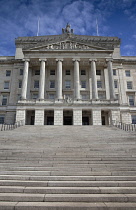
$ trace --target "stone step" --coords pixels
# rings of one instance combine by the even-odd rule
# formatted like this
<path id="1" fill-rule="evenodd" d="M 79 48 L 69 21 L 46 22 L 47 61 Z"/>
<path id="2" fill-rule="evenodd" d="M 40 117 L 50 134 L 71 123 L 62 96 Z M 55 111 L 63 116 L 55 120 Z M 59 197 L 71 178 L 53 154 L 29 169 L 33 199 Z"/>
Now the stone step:
<path id="1" fill-rule="evenodd" d="M 40 194 L 126 194 L 136 194 L 136 187 L 36 187 L 14 186 L 0 186 L 0 192 L 3 193 L 23 193 Z"/>
<path id="2" fill-rule="evenodd" d="M 0 180 L 25 180 L 42 181 L 96 181 L 94 180 L 99 181 L 136 181 L 136 176 L 38 176 L 30 175 L 32 176 L 26 175 L 22 175 L 22 174 L 20 175 L 0 175 Z"/>
<path id="3" fill-rule="evenodd" d="M 136 195 L 134 194 L 38 194 L 14 193 L 0 193 L 0 201 L 20 202 L 136 202 Z"/>
<path id="4" fill-rule="evenodd" d="M 122 203 L 118 202 L 97 202 L 99 203 L 94 202 L 90 203 L 86 202 L 49 202 L 1 202 L 0 205 L 0 210 L 57 210 L 79 210 L 135 210 L 136 208 L 136 203 L 130 203 L 132 202 L 125 203 L 127 202 Z"/>
<path id="5" fill-rule="evenodd" d="M 0 180 L 0 186 L 31 186 L 35 187 L 38 186 L 43 187 L 47 186 L 52 187 L 136 187 L 136 181 L 43 181 L 21 180 Z"/>

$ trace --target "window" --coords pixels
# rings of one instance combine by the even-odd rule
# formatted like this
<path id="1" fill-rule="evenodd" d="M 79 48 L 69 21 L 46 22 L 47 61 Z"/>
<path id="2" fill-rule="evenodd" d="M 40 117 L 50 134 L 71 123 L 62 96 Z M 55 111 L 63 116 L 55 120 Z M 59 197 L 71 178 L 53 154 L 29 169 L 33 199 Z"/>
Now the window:
<path id="1" fill-rule="evenodd" d="M 4 122 L 5 115 L 0 115 L 0 124 L 3 124 Z"/>
<path id="2" fill-rule="evenodd" d="M 114 80 L 114 88 L 118 88 L 118 84 L 117 80 Z"/>
<path id="3" fill-rule="evenodd" d="M 119 94 L 115 94 L 115 99 L 119 100 Z"/>
<path id="4" fill-rule="evenodd" d="M 55 81 L 53 80 L 51 81 L 50 82 L 50 88 L 55 88 Z"/>
<path id="5" fill-rule="evenodd" d="M 81 75 L 86 75 L 86 70 L 81 70 Z"/>
<path id="6" fill-rule="evenodd" d="M 37 93 L 33 93 L 32 98 L 33 99 L 37 99 L 38 98 L 38 94 Z"/>
<path id="7" fill-rule="evenodd" d="M 131 118 L 132 116 L 132 124 L 136 124 L 136 115 L 132 115 Z"/>
<path id="8" fill-rule="evenodd" d="M 82 100 L 86 100 L 87 99 L 87 95 L 86 94 L 82 94 L 84 95 L 80 95 L 82 96 Z"/>
<path id="9" fill-rule="evenodd" d="M 101 81 L 97 81 L 97 88 L 102 88 L 102 82 Z"/>
<path id="10" fill-rule="evenodd" d="M 66 75 L 70 75 L 70 70 L 66 70 Z"/>
<path id="11" fill-rule="evenodd" d="M 21 94 L 18 94 L 17 99 L 17 100 L 21 100 Z"/>
<path id="12" fill-rule="evenodd" d="M 19 88 L 22 88 L 22 80 L 19 80 Z"/>
<path id="13" fill-rule="evenodd" d="M 104 92 L 98 92 L 98 98 L 101 99 L 106 99 L 106 93 Z"/>
<path id="14" fill-rule="evenodd" d="M 134 96 L 132 95 L 127 96 L 129 97 L 129 104 L 130 106 L 134 106 Z"/>
<path id="15" fill-rule="evenodd" d="M 130 70 L 126 70 L 125 73 L 127 77 L 130 77 Z"/>
<path id="16" fill-rule="evenodd" d="M 10 76 L 11 75 L 11 71 L 10 70 L 6 70 L 6 76 Z"/>
<path id="17" fill-rule="evenodd" d="M 4 89 L 9 89 L 9 81 L 5 81 L 4 84 Z"/>
<path id="18" fill-rule="evenodd" d="M 96 70 L 96 75 L 101 75 L 101 70 Z"/>
<path id="19" fill-rule="evenodd" d="M 23 69 L 20 69 L 20 75 L 23 75 Z"/>
<path id="20" fill-rule="evenodd" d="M 132 82 L 131 81 L 127 81 L 127 89 L 132 89 Z"/>
<path id="21" fill-rule="evenodd" d="M 66 89 L 70 89 L 71 87 L 71 81 L 65 81 L 65 87 Z"/>
<path id="22" fill-rule="evenodd" d="M 35 70 L 35 75 L 40 75 L 40 70 Z"/>
<path id="23" fill-rule="evenodd" d="M 50 75 L 55 75 L 55 70 L 50 70 Z"/>
<path id="24" fill-rule="evenodd" d="M 35 80 L 34 83 L 34 88 L 39 88 L 39 80 Z"/>
<path id="25" fill-rule="evenodd" d="M 2 101 L 2 105 L 7 105 L 7 96 L 5 95 L 3 95 Z"/>
<path id="26" fill-rule="evenodd" d="M 86 88 L 86 81 L 81 81 L 81 88 Z"/>
<path id="27" fill-rule="evenodd" d="M 113 69 L 113 74 L 115 77 L 116 73 L 116 69 Z"/>
<path id="28" fill-rule="evenodd" d="M 55 95 L 53 94 L 49 94 L 49 99 L 51 99 L 51 100 L 55 98 Z"/>

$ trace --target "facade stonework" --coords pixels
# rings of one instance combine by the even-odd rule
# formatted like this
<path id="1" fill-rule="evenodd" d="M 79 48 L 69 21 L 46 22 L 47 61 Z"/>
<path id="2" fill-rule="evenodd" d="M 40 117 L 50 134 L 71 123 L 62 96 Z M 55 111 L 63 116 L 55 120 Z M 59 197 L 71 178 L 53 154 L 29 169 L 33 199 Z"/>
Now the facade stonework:
<path id="1" fill-rule="evenodd" d="M 110 125 L 114 121 L 126 123 L 136 123 L 136 57 L 132 56 L 120 56 L 120 39 L 117 37 L 106 37 L 79 35 L 75 35 L 68 24 L 65 29 L 62 29 L 62 34 L 57 35 L 30 37 L 20 37 L 15 40 L 16 48 L 15 56 L 0 56 L 0 123 L 5 123 L 9 124 L 17 121 L 24 120 L 25 124 L 36 125 Z"/>

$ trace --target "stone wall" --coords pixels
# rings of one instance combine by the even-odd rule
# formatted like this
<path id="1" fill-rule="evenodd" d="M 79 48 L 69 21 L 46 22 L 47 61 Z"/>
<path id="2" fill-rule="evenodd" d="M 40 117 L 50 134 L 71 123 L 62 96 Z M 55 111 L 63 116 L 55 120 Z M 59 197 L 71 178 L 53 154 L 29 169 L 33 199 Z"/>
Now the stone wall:
<path id="1" fill-rule="evenodd" d="M 111 119 L 110 117 L 111 121 L 110 123 L 112 123 L 112 121 L 115 121 L 120 122 L 120 111 L 118 110 L 111 110 Z"/>
<path id="2" fill-rule="evenodd" d="M 16 122 L 22 120 L 24 120 L 25 123 L 26 117 L 26 110 L 16 110 Z"/>
<path id="3" fill-rule="evenodd" d="M 102 125 L 101 120 L 101 110 L 92 110 L 92 125 Z"/>
<path id="4" fill-rule="evenodd" d="M 8 112 L 6 113 L 5 122 L 7 124 L 14 124 L 15 122 L 15 116 L 16 112 Z"/>
<path id="5" fill-rule="evenodd" d="M 54 113 L 54 125 L 63 125 L 63 109 L 60 109 L 56 110 L 55 108 Z"/>
<path id="6" fill-rule="evenodd" d="M 121 115 L 121 119 L 122 123 L 131 124 L 132 122 L 131 118 L 131 114 L 127 112 L 122 112 Z"/>
<path id="7" fill-rule="evenodd" d="M 82 110 L 73 110 L 73 125 L 82 125 Z"/>
<path id="8" fill-rule="evenodd" d="M 35 125 L 44 125 L 44 110 L 35 110 Z"/>

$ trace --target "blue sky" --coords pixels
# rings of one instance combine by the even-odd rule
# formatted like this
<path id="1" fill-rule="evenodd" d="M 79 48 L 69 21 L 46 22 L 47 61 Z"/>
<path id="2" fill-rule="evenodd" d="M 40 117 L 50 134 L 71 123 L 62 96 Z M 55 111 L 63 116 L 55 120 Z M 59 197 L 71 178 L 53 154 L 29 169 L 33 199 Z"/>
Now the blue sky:
<path id="1" fill-rule="evenodd" d="M 39 36 L 48 35 L 52 35 L 61 34 L 61 29 L 65 27 L 66 23 L 69 22 L 74 30 L 74 34 L 85 35 L 90 35 L 94 36 L 97 35 L 96 28 L 96 17 L 98 21 L 99 35 L 102 36 L 116 36 L 121 38 L 121 54 L 128 56 L 136 56 L 136 0 L 0 0 L 0 56 L 14 55 L 15 51 L 15 38 L 22 36 L 36 36 L 37 32 L 38 19 L 39 17 L 40 22 Z"/>

